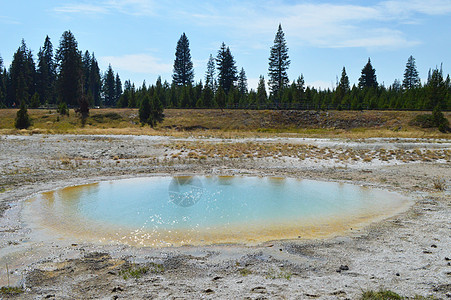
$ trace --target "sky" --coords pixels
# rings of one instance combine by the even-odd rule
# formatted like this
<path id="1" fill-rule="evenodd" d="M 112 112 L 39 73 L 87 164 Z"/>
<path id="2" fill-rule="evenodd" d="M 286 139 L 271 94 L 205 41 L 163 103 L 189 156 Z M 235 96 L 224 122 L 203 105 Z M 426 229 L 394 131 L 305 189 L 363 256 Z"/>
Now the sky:
<path id="1" fill-rule="evenodd" d="M 227 0 L 197 1 L 175 0 L 102 0 L 86 1 L 64 0 L 0 0 L 0 54 L 7 68 L 23 38 L 35 57 L 48 34 L 56 50 L 62 34 L 69 29 L 75 36 L 80 50 L 94 52 L 103 73 L 110 63 L 114 71 L 118 72 L 123 82 L 128 79 L 140 86 L 145 79 L 147 84 L 155 83 L 158 76 L 171 83 L 176 44 L 183 32 L 188 36 L 196 81 L 204 81 L 207 62 L 210 55 L 216 56 L 222 42 L 229 46 L 239 71 L 244 67 L 248 80 L 249 88 L 256 88 L 259 76 L 268 77 L 268 59 L 278 26 L 282 25 L 288 47 L 291 63 L 288 73 L 291 82 L 303 73 L 307 85 L 322 89 L 334 88 L 344 66 L 352 84 L 357 84 L 362 69 L 370 57 L 379 82 L 389 86 L 396 79 L 402 80 L 407 60 L 411 54 L 414 58 L 422 81 L 427 79 L 428 70 L 442 64 L 444 73 L 451 74 L 451 0 L 408 1 L 402 0 L 374 1 L 341 0 L 337 1 L 253 0 Z"/>

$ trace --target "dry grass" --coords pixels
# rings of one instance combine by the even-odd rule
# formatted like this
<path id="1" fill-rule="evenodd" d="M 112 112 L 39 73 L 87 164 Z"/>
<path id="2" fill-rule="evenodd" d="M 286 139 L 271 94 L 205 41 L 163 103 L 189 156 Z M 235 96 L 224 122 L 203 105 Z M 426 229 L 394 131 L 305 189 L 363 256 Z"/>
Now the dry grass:
<path id="1" fill-rule="evenodd" d="M 275 159 L 296 159 L 303 160 L 307 159 L 330 160 L 335 160 L 343 162 L 360 161 L 369 163 L 376 159 L 386 162 L 395 160 L 404 162 L 413 161 L 431 161 L 442 160 L 447 162 L 451 162 L 451 151 L 444 149 L 435 149 L 422 152 L 418 149 L 408 150 L 400 149 L 388 151 L 384 149 L 371 150 L 367 149 L 337 148 L 319 147 L 312 145 L 304 145 L 285 143 L 265 143 L 243 142 L 217 142 L 213 143 L 206 141 L 196 141 L 194 142 L 179 142 L 169 145 L 170 152 L 169 156 L 173 159 L 248 159 L 270 158 Z"/>
<path id="2" fill-rule="evenodd" d="M 422 112 L 367 111 L 363 112 L 335 111 L 328 112 L 282 111 L 220 110 L 207 109 L 203 110 L 187 109 L 183 110 L 169 109 L 164 112 L 166 116 L 165 120 L 154 129 L 147 126 L 142 127 L 139 123 L 137 109 L 92 109 L 84 127 L 72 109 L 69 116 L 61 116 L 54 110 L 29 109 L 29 113 L 33 121 L 32 127 L 28 130 L 14 130 L 14 120 L 17 110 L 13 109 L 0 109 L 0 134 L 32 134 L 36 133 L 51 134 L 55 133 L 66 134 L 97 134 L 142 135 L 201 136 L 211 136 L 225 138 L 249 137 L 288 136 L 330 137 L 353 138 L 388 137 L 417 138 L 449 138 L 449 135 L 441 133 L 437 130 L 416 128 L 408 125 L 411 119 Z M 451 113 L 444 114 L 450 119 Z"/>

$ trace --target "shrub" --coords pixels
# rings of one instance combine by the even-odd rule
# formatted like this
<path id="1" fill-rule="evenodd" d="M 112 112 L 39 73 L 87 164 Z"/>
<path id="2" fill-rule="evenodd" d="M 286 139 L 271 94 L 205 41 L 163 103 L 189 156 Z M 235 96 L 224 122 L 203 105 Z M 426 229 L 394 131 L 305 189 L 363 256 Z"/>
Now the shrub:
<path id="1" fill-rule="evenodd" d="M 434 127 L 434 120 L 432 115 L 428 114 L 421 114 L 423 115 L 418 115 L 408 123 L 412 126 L 417 126 L 423 128 L 430 128 Z"/>
<path id="2" fill-rule="evenodd" d="M 31 120 L 28 114 L 27 109 L 27 108 L 24 102 L 22 101 L 20 108 L 16 115 L 15 123 L 15 127 L 18 129 L 26 129 L 31 126 Z"/>
<path id="3" fill-rule="evenodd" d="M 120 114 L 113 112 L 108 112 L 108 113 L 92 115 L 91 118 L 95 120 L 96 122 L 101 123 L 105 122 L 106 120 L 104 119 L 117 120 L 122 120 L 122 116 Z"/>
<path id="4" fill-rule="evenodd" d="M 433 111 L 432 114 L 426 114 L 418 115 L 413 119 L 409 122 L 409 125 L 417 126 L 423 128 L 438 128 L 441 132 L 445 133 L 450 131 L 449 122 L 442 112 L 440 110 L 438 106 L 436 106 Z"/>
<path id="5" fill-rule="evenodd" d="M 391 291 L 387 290 L 382 290 L 384 291 L 373 292 L 375 291 L 368 291 L 364 292 L 361 298 L 361 300 L 401 300 L 404 298 L 399 295 Z"/>
<path id="6" fill-rule="evenodd" d="M 65 115 L 69 116 L 69 110 L 66 103 L 65 102 L 61 102 L 58 106 L 58 109 L 57 110 L 60 115 Z"/>
<path id="7" fill-rule="evenodd" d="M 38 108 L 40 105 L 40 98 L 38 93 L 36 91 L 32 97 L 30 101 L 30 107 L 33 108 Z"/>
<path id="8" fill-rule="evenodd" d="M 442 191 L 446 190 L 446 183 L 445 179 L 441 178 L 434 178 L 433 180 L 433 184 L 434 188 L 440 191 Z"/>
<path id="9" fill-rule="evenodd" d="M 7 286 L 5 286 L 0 288 L 0 295 L 6 295 L 13 296 L 21 294 L 24 292 L 23 288 L 19 287 Z"/>

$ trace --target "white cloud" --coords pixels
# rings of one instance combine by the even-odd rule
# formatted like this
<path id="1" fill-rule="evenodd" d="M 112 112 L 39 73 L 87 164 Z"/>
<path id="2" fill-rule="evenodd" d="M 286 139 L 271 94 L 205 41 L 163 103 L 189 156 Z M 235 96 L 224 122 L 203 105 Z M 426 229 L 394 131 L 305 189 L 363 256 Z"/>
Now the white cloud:
<path id="1" fill-rule="evenodd" d="M 185 18 L 201 26 L 219 28 L 232 36 L 241 38 L 243 45 L 252 40 L 252 47 L 262 41 L 268 42 L 273 39 L 278 23 L 282 23 L 287 39 L 290 45 L 296 44 L 330 48 L 356 47 L 394 49 L 416 45 L 419 41 L 409 39 L 404 32 L 399 30 L 397 24 L 416 24 L 418 20 L 417 14 L 440 15 L 451 13 L 451 2 L 443 0 L 432 0 L 433 3 L 421 1 L 386 1 L 373 5 L 356 5 L 329 3 L 317 4 L 313 3 L 291 4 L 279 0 L 268 2 L 264 2 L 257 7 L 254 1 L 248 1 L 236 2 L 228 7 L 213 8 L 209 7 L 207 11 L 200 9 L 200 6 L 194 8 L 195 13 L 184 12 Z"/>
<path id="2" fill-rule="evenodd" d="M 218 2 L 211 3 L 174 0 L 159 2 L 152 0 L 102 0 L 93 3 L 85 4 L 71 4 L 55 8 L 57 12 L 70 14 L 77 13 L 94 14 L 119 13 L 135 16 L 157 16 L 170 21 L 192 24 L 211 30 L 217 29 L 217 32 L 237 39 L 241 49 L 259 49 L 267 47 L 267 43 L 273 40 L 278 23 L 282 23 L 289 45 L 307 45 L 328 48 L 374 48 L 395 49 L 416 45 L 420 41 L 413 40 L 404 32 L 400 30 L 398 24 L 419 24 L 421 15 L 445 15 L 451 13 L 451 0 L 432 0 L 428 1 L 418 0 L 389 0 L 370 5 L 365 3 L 358 5 L 353 5 L 334 2 L 324 3 L 314 3 L 310 2 L 296 3 L 280 0 L 257 2 L 253 0 Z M 249 46 L 243 48 L 244 43 Z"/>
<path id="3" fill-rule="evenodd" d="M 413 0 L 409 1 L 387 1 L 381 2 L 381 7 L 385 10 L 398 17 L 403 16 L 408 17 L 412 14 L 417 13 L 429 15 L 445 15 L 451 13 L 451 2 L 448 0 L 431 0 L 427 1 L 421 0 Z"/>
<path id="4" fill-rule="evenodd" d="M 158 8 L 156 2 L 153 0 L 109 0 L 104 2 L 104 5 L 108 7 L 113 10 L 126 14 L 138 16 L 148 16 L 155 15 Z"/>
<path id="5" fill-rule="evenodd" d="M 102 64 L 106 65 L 111 64 L 114 70 L 125 71 L 135 73 L 158 74 L 156 75 L 171 73 L 172 71 L 172 64 L 168 64 L 163 62 L 158 58 L 148 54 L 128 54 L 130 55 L 116 56 L 107 56 L 99 58 Z"/>
<path id="6" fill-rule="evenodd" d="M 105 0 L 95 4 L 91 3 L 88 4 L 84 3 L 79 3 L 69 4 L 61 6 L 54 8 L 54 11 L 59 13 L 74 14 L 80 13 L 83 14 L 111 14 L 117 12 L 130 15 L 140 16 L 144 16 L 155 15 L 157 6 L 153 0 Z"/>
<path id="7" fill-rule="evenodd" d="M 0 23 L 14 25 L 22 24 L 19 21 L 13 18 L 6 16 L 0 16 Z"/>
<path id="8" fill-rule="evenodd" d="M 54 8 L 54 11 L 60 13 L 74 13 L 93 14 L 104 14 L 109 13 L 109 9 L 106 7 L 100 5 L 84 4 L 71 4 L 63 6 Z"/>

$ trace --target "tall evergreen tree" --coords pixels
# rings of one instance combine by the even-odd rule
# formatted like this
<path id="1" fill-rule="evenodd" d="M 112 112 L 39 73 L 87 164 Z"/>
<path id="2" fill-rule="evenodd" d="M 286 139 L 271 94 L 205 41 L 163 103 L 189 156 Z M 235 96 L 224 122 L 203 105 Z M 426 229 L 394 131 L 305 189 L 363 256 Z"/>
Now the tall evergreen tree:
<path id="1" fill-rule="evenodd" d="M 103 83 L 103 88 L 104 102 L 105 106 L 114 106 L 117 104 L 115 103 L 116 97 L 116 90 L 115 92 L 116 85 L 114 72 L 110 64 L 104 76 Z"/>
<path id="2" fill-rule="evenodd" d="M 84 95 L 88 95 L 91 89 L 90 85 L 91 81 L 90 78 L 91 72 L 91 64 L 92 60 L 91 55 L 86 49 L 85 53 L 82 58 L 82 72 L 83 76 L 82 81 L 83 91 Z"/>
<path id="3" fill-rule="evenodd" d="M 238 79 L 238 90 L 242 97 L 248 94 L 248 86 L 246 74 L 244 70 L 244 68 L 242 68 L 239 74 Z"/>
<path id="4" fill-rule="evenodd" d="M 190 50 L 189 45 L 189 41 L 184 32 L 180 38 L 177 44 L 174 63 L 173 72 L 173 83 L 177 85 L 182 86 L 188 85 L 193 83 L 194 79 L 194 75 L 193 64 L 191 58 Z"/>
<path id="5" fill-rule="evenodd" d="M 60 102 L 64 102 L 70 105 L 75 106 L 80 103 L 81 99 L 82 91 L 81 87 L 82 83 L 82 62 L 80 53 L 78 49 L 78 44 L 74 36 L 71 31 L 65 31 L 61 38 L 59 47 L 56 52 L 56 57 L 58 74 L 57 85 L 58 94 Z"/>
<path id="6" fill-rule="evenodd" d="M 22 40 L 22 44 L 15 53 L 11 64 L 9 73 L 10 79 L 10 91 L 9 95 L 10 99 L 9 103 L 11 104 L 15 103 L 17 105 L 23 101 L 27 102 L 31 96 L 35 91 L 35 82 L 36 76 L 35 65 L 33 60 L 33 56 L 30 49 L 29 51 L 24 40 Z"/>
<path id="7" fill-rule="evenodd" d="M 100 106 L 101 104 L 101 100 L 102 82 L 100 73 L 100 69 L 98 65 L 98 63 L 95 57 L 94 52 L 91 56 L 90 72 L 89 77 L 90 81 L 89 82 L 90 93 L 92 94 L 93 100 L 95 106 Z"/>
<path id="8" fill-rule="evenodd" d="M 264 77 L 261 75 L 260 75 L 258 84 L 257 89 L 257 105 L 260 107 L 265 106 L 267 103 L 267 95 L 265 81 Z"/>
<path id="9" fill-rule="evenodd" d="M 3 60 L 1 56 L 0 57 L 0 106 L 1 108 L 6 107 L 6 72 L 4 72 Z"/>
<path id="10" fill-rule="evenodd" d="M 348 76 L 347 76 L 345 67 L 343 67 L 341 76 L 340 81 L 339 81 L 335 92 L 334 99 L 333 103 L 335 107 L 339 107 L 341 110 L 341 104 L 346 95 L 350 92 L 350 85 Z"/>
<path id="11" fill-rule="evenodd" d="M 28 114 L 26 105 L 24 101 L 22 101 L 20 105 L 20 108 L 16 114 L 15 125 L 16 128 L 19 129 L 27 129 L 30 125 L 31 127 L 31 120 Z"/>
<path id="12" fill-rule="evenodd" d="M 349 78 L 347 75 L 345 67 L 343 67 L 341 77 L 339 82 L 338 87 L 342 92 L 347 93 L 350 91 L 350 85 Z"/>
<path id="13" fill-rule="evenodd" d="M 408 90 L 416 88 L 420 86 L 420 81 L 419 74 L 416 67 L 415 60 L 412 55 L 410 56 L 407 61 L 406 68 L 404 73 L 404 77 L 403 84 L 402 83 L 403 88 Z"/>
<path id="14" fill-rule="evenodd" d="M 274 44 L 271 48 L 269 60 L 269 85 L 271 92 L 271 94 L 275 97 L 276 101 L 280 101 L 282 97 L 283 90 L 289 83 L 287 71 L 289 67 L 291 61 L 289 60 L 288 49 L 282 27 L 280 23 L 275 37 Z"/>
<path id="15" fill-rule="evenodd" d="M 211 54 L 210 55 L 207 65 L 207 68 L 205 76 L 205 86 L 210 88 L 211 91 L 215 91 L 216 87 L 215 68 L 216 70 L 215 61 L 215 60 Z"/>
<path id="16" fill-rule="evenodd" d="M 56 67 L 54 60 L 53 46 L 48 35 L 46 37 L 43 48 L 40 48 L 38 55 L 37 82 L 37 91 L 39 94 L 42 101 L 47 103 L 54 104 L 56 99 L 55 98 Z"/>
<path id="17" fill-rule="evenodd" d="M 229 47 L 226 47 L 225 43 L 223 42 L 217 56 L 216 60 L 218 71 L 218 83 L 225 93 L 226 95 L 237 80 L 237 68 L 235 64 L 235 61 L 232 55 Z"/>
<path id="18" fill-rule="evenodd" d="M 115 104 L 118 101 L 121 96 L 123 92 L 121 79 L 120 78 L 118 73 L 116 73 L 115 82 Z"/>
<path id="19" fill-rule="evenodd" d="M 372 66 L 371 63 L 370 58 L 369 58 L 367 63 L 364 67 L 361 72 L 361 76 L 359 79 L 359 88 L 363 89 L 364 88 L 377 88 L 378 86 L 375 70 Z"/>
<path id="20" fill-rule="evenodd" d="M 446 108 L 446 96 L 448 92 L 446 83 L 443 77 L 443 73 L 442 69 L 435 68 L 433 71 L 429 70 L 430 75 L 428 81 L 426 85 L 426 97 L 424 105 L 420 108 L 431 109 L 437 107 L 440 109 Z"/>

